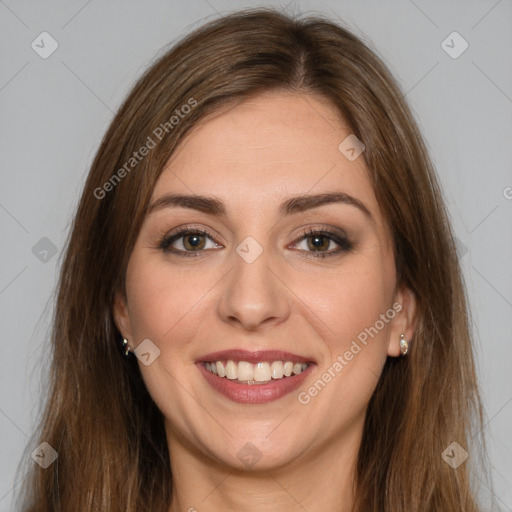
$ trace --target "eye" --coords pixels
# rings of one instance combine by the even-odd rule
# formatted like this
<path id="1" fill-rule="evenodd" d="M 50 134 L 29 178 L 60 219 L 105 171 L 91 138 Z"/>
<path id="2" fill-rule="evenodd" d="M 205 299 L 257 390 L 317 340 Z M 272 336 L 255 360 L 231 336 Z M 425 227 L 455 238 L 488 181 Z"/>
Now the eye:
<path id="1" fill-rule="evenodd" d="M 324 228 L 320 230 L 310 229 L 305 230 L 299 239 L 304 246 L 302 250 L 304 250 L 307 257 L 322 258 L 329 256 L 334 256 L 349 251 L 354 248 L 354 244 L 344 235 L 340 233 L 334 232 Z M 338 245 L 339 249 L 328 251 L 328 249 L 334 245 L 332 244 Z"/>
<path id="2" fill-rule="evenodd" d="M 221 247 L 214 240 L 214 236 L 207 231 L 201 228 L 193 228 L 188 226 L 176 232 L 162 238 L 158 247 L 165 253 L 173 253 L 179 256 L 192 257 L 196 257 L 201 256 L 205 249 L 213 249 Z M 321 258 L 328 256 L 334 256 L 349 251 L 354 248 L 354 244 L 344 235 L 324 228 L 319 230 L 312 229 L 308 229 L 302 232 L 301 237 L 296 240 L 295 243 L 299 242 L 306 245 L 299 249 L 308 257 Z M 329 250 L 334 244 L 340 248 L 333 250 Z M 208 247 L 208 240 L 213 244 Z"/>
<path id="3" fill-rule="evenodd" d="M 193 257 L 200 256 L 200 253 L 205 249 L 209 249 L 218 247 L 216 243 L 213 240 L 213 235 L 203 229 L 193 229 L 189 227 L 168 236 L 166 236 L 160 241 L 159 248 L 166 253 L 174 253 L 180 256 Z M 207 247 L 207 242 L 204 238 L 208 238 L 213 243 L 213 247 Z"/>

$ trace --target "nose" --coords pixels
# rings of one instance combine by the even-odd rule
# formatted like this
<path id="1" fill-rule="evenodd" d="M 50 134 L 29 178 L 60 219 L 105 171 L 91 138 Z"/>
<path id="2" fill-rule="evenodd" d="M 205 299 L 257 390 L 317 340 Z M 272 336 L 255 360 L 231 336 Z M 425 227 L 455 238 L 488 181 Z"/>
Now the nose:
<path id="1" fill-rule="evenodd" d="M 223 283 L 223 287 L 218 304 L 218 313 L 223 321 L 243 328 L 252 331 L 282 323 L 287 319 L 290 313 L 290 293 L 280 276 L 277 262 L 268 251 L 264 250 L 254 260 L 247 258 L 243 252 L 233 252 L 232 259 L 234 267 L 228 274 Z M 249 246 L 250 251 L 254 251 L 254 246 Z"/>

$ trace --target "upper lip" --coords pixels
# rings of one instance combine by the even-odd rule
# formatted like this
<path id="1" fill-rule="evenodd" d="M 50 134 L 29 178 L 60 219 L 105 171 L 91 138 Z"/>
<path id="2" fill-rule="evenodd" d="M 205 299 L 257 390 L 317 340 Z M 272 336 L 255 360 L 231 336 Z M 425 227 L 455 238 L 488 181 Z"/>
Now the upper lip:
<path id="1" fill-rule="evenodd" d="M 210 353 L 200 357 L 196 361 L 197 363 L 227 360 L 240 361 L 244 361 L 255 364 L 255 363 L 269 361 L 289 361 L 295 363 L 311 363 L 315 360 L 285 351 L 275 350 L 263 350 L 251 351 L 240 349 L 232 349 L 230 350 L 224 350 Z"/>

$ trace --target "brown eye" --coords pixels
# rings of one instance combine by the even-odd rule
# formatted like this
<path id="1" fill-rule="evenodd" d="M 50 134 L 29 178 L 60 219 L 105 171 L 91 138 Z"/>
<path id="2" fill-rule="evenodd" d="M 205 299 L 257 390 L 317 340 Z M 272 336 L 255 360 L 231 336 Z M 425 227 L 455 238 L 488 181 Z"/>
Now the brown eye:
<path id="1" fill-rule="evenodd" d="M 213 238 L 211 234 L 203 230 L 193 229 L 195 230 L 185 229 L 176 233 L 161 240 L 159 247 L 164 253 L 173 253 L 181 256 L 199 256 L 205 249 L 216 248 L 219 246 L 213 241 Z M 206 247 L 209 240 L 214 246 Z"/>
<path id="2" fill-rule="evenodd" d="M 324 235 L 316 235 L 307 237 L 308 243 L 308 247 L 313 251 L 317 251 L 327 250 L 332 240 Z"/>
<path id="3" fill-rule="evenodd" d="M 182 237 L 183 239 L 183 245 L 186 250 L 193 250 L 191 251 L 203 249 L 205 245 L 204 235 L 197 233 L 191 233 L 193 234 L 188 234 Z"/>
<path id="4" fill-rule="evenodd" d="M 344 235 L 326 230 L 316 230 L 310 229 L 303 232 L 301 238 L 298 239 L 301 243 L 304 239 L 306 242 L 306 247 L 302 249 L 307 257 L 322 258 L 328 256 L 334 256 L 349 251 L 354 248 L 354 244 Z M 327 249 L 332 248 L 338 245 L 338 249 L 332 250 Z"/>

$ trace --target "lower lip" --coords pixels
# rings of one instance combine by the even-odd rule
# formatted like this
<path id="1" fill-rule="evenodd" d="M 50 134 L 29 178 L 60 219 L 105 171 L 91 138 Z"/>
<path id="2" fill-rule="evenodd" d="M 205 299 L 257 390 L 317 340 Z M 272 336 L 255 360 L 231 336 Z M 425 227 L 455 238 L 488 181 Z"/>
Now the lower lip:
<path id="1" fill-rule="evenodd" d="M 224 377 L 219 377 L 207 370 L 203 363 L 195 363 L 209 384 L 219 392 L 233 401 L 238 403 L 251 404 L 260 404 L 270 402 L 278 399 L 297 389 L 303 382 L 311 372 L 315 365 L 311 363 L 302 373 L 280 379 L 274 380 L 266 384 L 242 384 Z"/>

